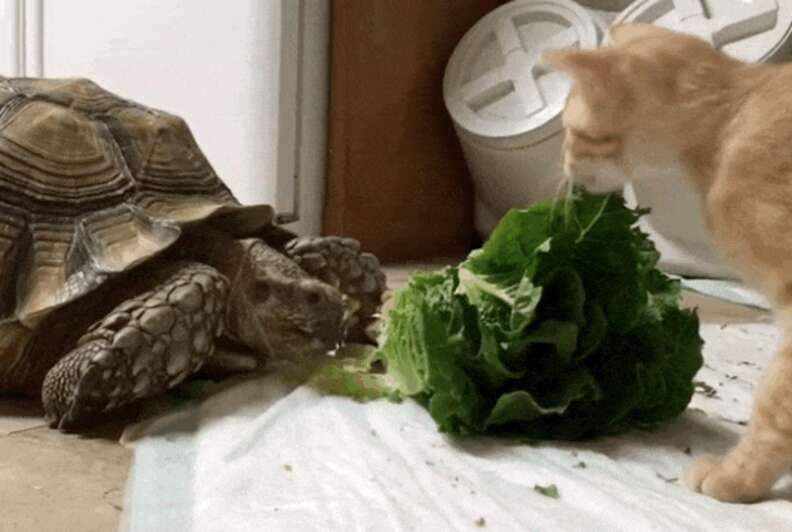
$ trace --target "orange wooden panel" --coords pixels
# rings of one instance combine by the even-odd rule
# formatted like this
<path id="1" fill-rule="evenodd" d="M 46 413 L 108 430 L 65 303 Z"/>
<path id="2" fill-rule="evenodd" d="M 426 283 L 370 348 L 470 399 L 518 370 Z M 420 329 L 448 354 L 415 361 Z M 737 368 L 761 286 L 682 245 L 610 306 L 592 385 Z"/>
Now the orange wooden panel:
<path id="1" fill-rule="evenodd" d="M 331 41 L 331 85 L 329 121 L 327 189 L 323 232 L 357 238 L 368 248 L 385 260 L 415 259 L 462 253 L 467 250 L 474 238 L 471 181 L 450 119 L 443 104 L 442 79 L 446 63 L 458 41 L 479 18 L 503 2 L 499 0 L 334 0 L 332 4 Z"/>

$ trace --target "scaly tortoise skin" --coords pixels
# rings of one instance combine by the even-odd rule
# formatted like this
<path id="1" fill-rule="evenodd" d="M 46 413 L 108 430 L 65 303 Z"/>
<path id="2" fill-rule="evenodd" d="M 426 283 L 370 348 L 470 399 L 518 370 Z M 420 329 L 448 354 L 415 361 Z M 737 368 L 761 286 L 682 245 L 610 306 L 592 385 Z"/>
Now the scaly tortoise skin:
<path id="1" fill-rule="evenodd" d="M 379 308 L 386 281 L 376 258 L 351 239 L 335 237 L 299 238 L 275 223 L 271 206 L 241 206 L 206 160 L 183 119 L 121 98 L 84 79 L 0 78 L 0 393 L 41 395 L 49 423 L 64 430 L 88 423 L 98 414 L 163 391 L 179 383 L 207 363 L 244 359 L 250 368 L 273 356 L 291 359 L 326 352 L 348 338 L 360 339 Z"/>

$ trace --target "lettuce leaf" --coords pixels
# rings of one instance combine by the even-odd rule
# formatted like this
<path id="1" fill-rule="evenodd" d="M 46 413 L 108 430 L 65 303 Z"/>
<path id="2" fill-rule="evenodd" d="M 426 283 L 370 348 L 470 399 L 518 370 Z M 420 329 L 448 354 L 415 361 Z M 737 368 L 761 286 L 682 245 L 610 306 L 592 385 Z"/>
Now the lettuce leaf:
<path id="1" fill-rule="evenodd" d="M 577 194 L 567 199 L 537 203 L 526 209 L 509 211 L 481 248 L 472 252 L 460 265 L 435 272 L 413 274 L 406 287 L 396 293 L 379 348 L 353 359 L 335 361 L 315 374 L 312 383 L 322 389 L 363 399 L 413 397 L 425 404 L 441 431 L 460 433 L 518 433 L 529 437 L 573 439 L 618 432 L 634 427 L 651 427 L 674 418 L 685 409 L 693 393 L 692 379 L 702 364 L 702 341 L 695 312 L 679 309 L 680 285 L 656 268 L 659 256 L 650 239 L 635 226 L 643 211 L 628 209 L 621 197 Z M 375 363 L 387 370 L 374 375 L 369 369 Z"/>

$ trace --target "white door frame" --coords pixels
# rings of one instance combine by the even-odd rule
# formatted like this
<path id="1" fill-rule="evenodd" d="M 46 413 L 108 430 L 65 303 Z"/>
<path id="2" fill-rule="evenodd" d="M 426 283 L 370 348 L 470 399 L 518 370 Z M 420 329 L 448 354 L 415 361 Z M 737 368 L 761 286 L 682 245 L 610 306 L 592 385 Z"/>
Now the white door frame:
<path id="1" fill-rule="evenodd" d="M 325 178 L 327 115 L 329 84 L 329 0 L 281 0 L 281 34 L 278 154 L 278 168 L 275 205 L 281 222 L 300 234 L 318 234 L 321 229 L 322 209 L 324 200 Z M 38 77 L 47 75 L 43 43 L 45 27 L 44 12 L 44 0 L 0 0 L 0 75 Z"/>
<path id="2" fill-rule="evenodd" d="M 281 64 L 280 122 L 279 177 L 276 200 L 283 222 L 288 223 L 290 228 L 301 234 L 316 234 L 320 232 L 325 189 L 327 132 L 327 117 L 329 86 L 329 0 L 282 0 L 283 10 Z"/>

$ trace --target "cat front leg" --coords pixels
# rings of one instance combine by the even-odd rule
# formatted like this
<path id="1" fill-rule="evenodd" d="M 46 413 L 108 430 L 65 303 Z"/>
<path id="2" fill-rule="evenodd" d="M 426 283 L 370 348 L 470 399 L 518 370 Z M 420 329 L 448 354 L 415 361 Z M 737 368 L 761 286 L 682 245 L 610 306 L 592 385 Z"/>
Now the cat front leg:
<path id="1" fill-rule="evenodd" d="M 787 335 L 774 359 L 766 369 L 760 382 L 749 424 L 738 445 L 722 458 L 706 457 L 698 459 L 687 471 L 686 480 L 689 488 L 725 502 L 751 502 L 764 498 L 778 479 L 792 464 L 792 335 Z"/>

